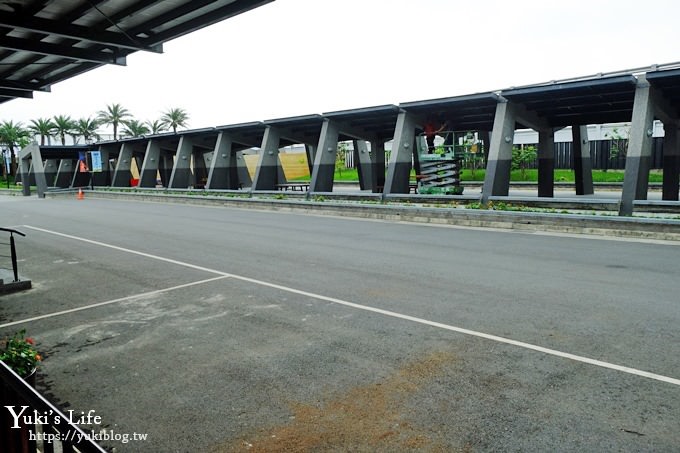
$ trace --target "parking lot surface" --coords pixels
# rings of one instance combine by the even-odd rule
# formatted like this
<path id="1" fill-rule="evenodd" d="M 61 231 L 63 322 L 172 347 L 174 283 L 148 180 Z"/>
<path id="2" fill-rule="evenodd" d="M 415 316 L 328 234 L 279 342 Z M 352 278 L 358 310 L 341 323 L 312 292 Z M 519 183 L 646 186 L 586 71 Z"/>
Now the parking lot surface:
<path id="1" fill-rule="evenodd" d="M 39 371 L 38 388 L 60 407 L 101 415 L 102 423 L 88 428 L 131 437 L 102 443 L 119 451 L 632 451 L 676 451 L 680 441 L 680 312 L 677 285 L 679 246 L 674 243 L 505 232 L 236 209 L 87 199 L 77 200 L 0 197 L 3 226 L 19 229 L 28 236 L 17 241 L 21 273 L 34 281 L 32 290 L 0 297 L 0 335 L 26 328 L 46 357 Z M 144 440 L 131 440 L 133 434 L 146 435 Z"/>

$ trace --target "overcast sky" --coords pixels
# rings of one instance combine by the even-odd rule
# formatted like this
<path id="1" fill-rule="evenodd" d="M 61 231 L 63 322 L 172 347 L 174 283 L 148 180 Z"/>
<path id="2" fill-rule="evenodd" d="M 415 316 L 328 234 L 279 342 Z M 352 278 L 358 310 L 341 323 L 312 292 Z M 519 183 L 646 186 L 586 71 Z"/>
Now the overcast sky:
<path id="1" fill-rule="evenodd" d="M 120 103 L 140 120 L 153 120 L 170 107 L 182 107 L 190 114 L 190 128 L 197 128 L 468 94 L 565 78 L 680 61 L 680 3 L 676 0 L 566 0 L 479 0 L 468 2 L 449 0 L 279 0 L 165 44 L 163 54 L 137 53 L 128 57 L 127 67 L 106 66 L 53 86 L 51 93 L 35 93 L 34 99 L 18 99 L 0 105 L 0 119 L 27 122 L 34 118 L 66 114 L 76 118 L 93 116 L 110 103 Z"/>

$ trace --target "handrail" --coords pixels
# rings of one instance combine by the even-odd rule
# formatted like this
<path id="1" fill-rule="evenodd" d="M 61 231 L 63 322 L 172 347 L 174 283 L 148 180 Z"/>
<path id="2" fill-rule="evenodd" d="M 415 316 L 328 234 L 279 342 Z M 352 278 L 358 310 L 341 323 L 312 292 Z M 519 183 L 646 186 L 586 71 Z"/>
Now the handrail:
<path id="1" fill-rule="evenodd" d="M 3 228 L 0 227 L 0 231 L 10 232 L 10 245 L 11 259 L 14 278 L 13 282 L 17 282 L 19 281 L 17 260 L 15 242 L 14 238 L 14 234 L 18 234 L 23 237 L 25 237 L 25 234 L 13 229 Z"/>
<path id="2" fill-rule="evenodd" d="M 26 236 L 25 234 L 20 232 L 17 230 L 5 228 L 0 227 L 0 231 L 4 231 L 16 234 L 18 234 L 24 237 Z"/>
<path id="3" fill-rule="evenodd" d="M 0 385 L 2 385 L 3 405 L 19 404 L 21 406 L 28 406 L 37 413 L 41 415 L 39 424 L 42 429 L 42 436 L 36 435 L 36 425 L 24 425 L 20 428 L 13 428 L 11 424 L 7 426 L 2 426 L 3 436 L 13 432 L 20 432 L 22 438 L 18 439 L 18 445 L 12 445 L 15 436 L 10 435 L 8 439 L 2 440 L 11 444 L 6 445 L 11 451 L 13 446 L 20 451 L 36 451 L 35 445 L 39 441 L 41 445 L 40 451 L 53 451 L 54 443 L 61 444 L 63 451 L 75 451 L 83 453 L 106 453 L 105 449 L 92 440 L 91 436 L 86 433 L 76 424 L 71 422 L 65 414 L 38 392 L 2 361 L 0 361 Z M 15 423 L 13 417 L 7 412 L 0 419 L 6 422 Z M 8 411 L 7 407 L 1 407 L 3 411 Z M 21 411 L 20 407 L 14 409 Z"/>

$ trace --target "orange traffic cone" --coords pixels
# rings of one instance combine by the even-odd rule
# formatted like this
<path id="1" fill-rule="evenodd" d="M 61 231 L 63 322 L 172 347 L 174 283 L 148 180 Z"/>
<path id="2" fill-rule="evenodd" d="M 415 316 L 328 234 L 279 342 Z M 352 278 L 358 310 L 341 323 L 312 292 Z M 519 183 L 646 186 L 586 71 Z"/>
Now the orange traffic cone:
<path id="1" fill-rule="evenodd" d="M 80 200 L 84 200 L 84 194 L 81 187 L 80 189 L 79 187 L 79 191 L 77 195 L 77 199 Z"/>

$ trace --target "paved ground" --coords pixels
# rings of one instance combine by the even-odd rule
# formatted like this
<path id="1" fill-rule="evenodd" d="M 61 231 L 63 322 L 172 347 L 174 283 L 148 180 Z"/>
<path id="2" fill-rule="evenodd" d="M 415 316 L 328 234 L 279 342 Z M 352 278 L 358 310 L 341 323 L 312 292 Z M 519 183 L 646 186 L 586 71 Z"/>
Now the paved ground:
<path id="1" fill-rule="evenodd" d="M 57 404 L 79 411 L 93 410 L 104 419 L 98 428 L 119 434 L 148 433 L 146 441 L 105 443 L 122 451 L 543 451 L 676 451 L 680 441 L 680 309 L 677 292 L 679 245 L 476 230 L 230 209 L 87 199 L 83 201 L 0 197 L 2 226 L 16 226 L 28 236 L 18 241 L 21 272 L 33 279 L 33 291 L 0 297 L 0 335 L 25 327 L 46 354 L 39 385 Z"/>

